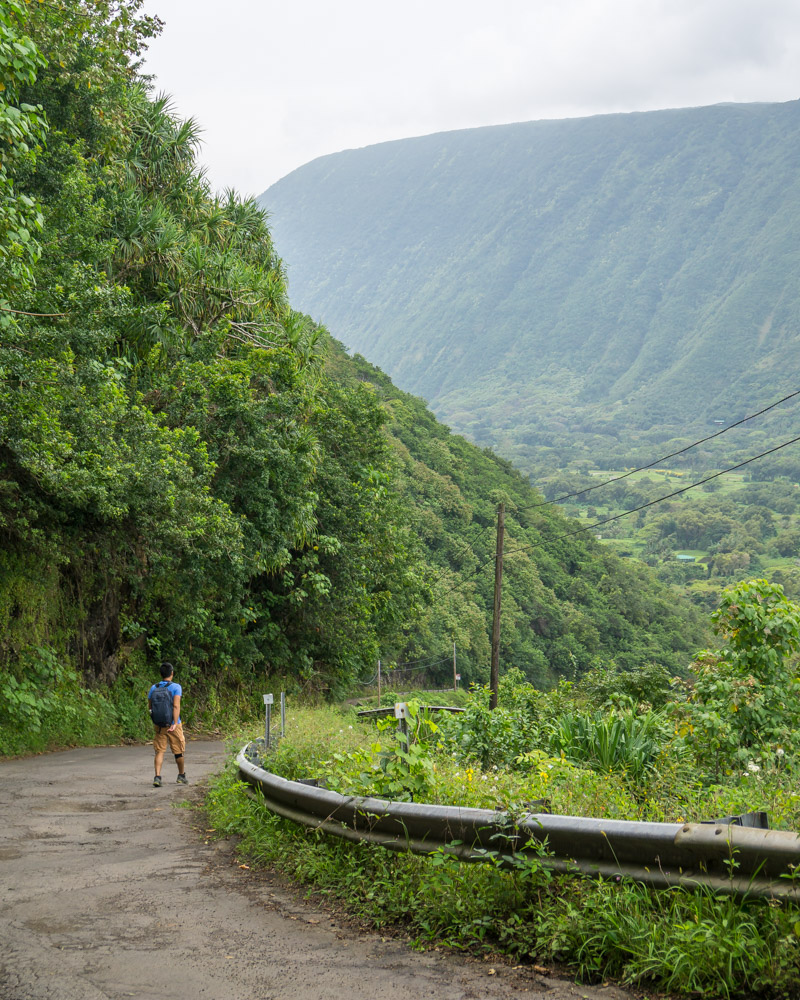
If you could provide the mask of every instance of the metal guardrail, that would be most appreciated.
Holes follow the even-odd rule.
[[[390,706],[371,709],[361,710],[356,713],[359,718],[377,718],[393,716],[395,713],[395,706]],[[445,712],[454,714],[463,713],[467,710],[461,707],[430,705],[424,705],[424,712]]]
[[[542,864],[555,870],[606,878],[626,877],[655,886],[706,887],[721,893],[766,896],[800,901],[800,869],[796,882],[792,873],[800,867],[800,837],[796,833],[723,824],[637,822],[536,813],[513,819],[504,813],[491,810],[391,801],[369,797],[353,797],[283,778],[262,769],[248,757],[248,746],[236,757],[241,779],[260,791],[269,810],[290,820],[353,841],[367,841],[392,850],[427,854],[441,850],[467,861],[495,860],[503,864],[503,855],[538,856]]]

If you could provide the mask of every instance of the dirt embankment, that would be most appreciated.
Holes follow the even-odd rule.
[[[219,743],[196,741],[187,746],[188,787],[176,785],[174,764],[165,762],[163,788],[153,789],[150,747],[121,747],[77,750],[0,764],[0,1000],[117,1000],[123,998],[189,1000],[402,1000],[430,997],[439,1000],[492,1000],[496,998],[622,1000],[633,996],[613,987],[584,988],[528,970],[477,962],[436,952],[416,953],[396,939],[356,932],[308,902],[280,880],[239,868],[230,844],[204,837],[196,811],[184,807],[198,801],[198,782],[223,763],[224,747]]]

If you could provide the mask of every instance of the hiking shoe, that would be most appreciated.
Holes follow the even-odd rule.
[[[182,784],[188,784],[188,780],[185,774],[179,774],[177,778],[177,783]]]
[[[160,775],[156,775],[153,780],[153,786],[156,787],[161,787],[162,785],[162,779]]]

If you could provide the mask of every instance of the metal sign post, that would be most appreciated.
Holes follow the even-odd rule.
[[[263,697],[266,715],[265,722],[265,749],[270,749],[271,708],[273,703],[273,695],[271,694],[264,694]]]
[[[286,726],[286,695],[283,690],[280,695],[281,728],[281,738],[285,738]]]

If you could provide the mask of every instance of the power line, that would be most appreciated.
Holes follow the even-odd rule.
[[[586,526],[582,526],[572,531],[563,533],[538,542],[520,546],[507,550],[507,555],[540,547],[545,544],[584,533],[670,499],[700,486],[714,479],[743,467],[799,441],[799,436],[763,452],[731,467],[711,475],[695,483],[621,513]],[[480,564],[464,578],[441,594],[442,598],[458,589],[460,585],[479,573],[483,569],[494,562],[494,556]]]
[[[459,588],[461,584],[480,573],[481,570],[494,562],[495,557],[493,556],[477,566],[465,576],[465,577],[443,592],[442,597],[446,596]]]
[[[397,668],[407,666],[413,666],[417,664],[427,663],[432,662],[439,662],[436,657],[424,657],[411,661],[406,661],[402,663],[395,664],[394,667]]]
[[[381,675],[384,680],[387,680],[393,672],[413,672],[427,669],[442,663],[452,663],[452,655],[447,655],[441,658],[434,658],[427,660],[408,661],[403,663],[392,665],[387,664],[385,668],[381,671]],[[367,687],[375,684],[378,676],[377,671],[369,681],[358,681],[361,685]]]
[[[552,537],[549,541],[554,541],[573,536],[602,526],[687,492],[723,475],[737,470],[753,462],[799,441],[800,435],[782,444],[768,450],[729,468],[713,474],[695,483],[621,513],[586,526],[582,526],[576,530]],[[544,541],[521,546],[509,551],[514,552],[526,550],[543,545]]]
[[[763,414],[800,394],[800,390],[796,390],[779,400],[762,409],[739,420],[734,423],[675,452],[657,459],[644,466],[630,470],[624,474],[586,488],[582,490],[561,496],[548,501],[543,501],[521,507],[513,506],[514,513],[559,503],[565,500],[580,496],[613,483],[620,481],[636,473],[650,469],[667,461],[717,437],[742,424]],[[472,540],[463,539],[467,547],[477,558],[474,547],[482,536],[494,525],[486,525]]]
[[[474,547],[477,543],[489,530],[493,529],[494,526],[492,522],[479,529],[472,539],[463,538],[459,538],[458,541],[462,542],[471,553],[477,557]]]
[[[638,472],[644,471],[680,455],[735,428],[748,421],[763,414],[800,394],[800,390],[797,390],[768,406],[734,423],[675,452],[657,459],[646,465],[629,471],[621,475],[579,491],[561,496],[550,500],[515,508],[516,512],[532,509],[557,503],[588,493],[608,485],[622,480]]]
[[[479,530],[478,532],[472,540],[464,539],[465,543],[474,555],[474,546],[487,531],[491,530],[494,526],[491,522]]]
[[[432,666],[445,662],[452,663],[452,656],[446,656],[442,658],[429,660],[418,666],[410,666],[407,664],[398,664],[387,666],[387,671],[401,670],[410,672],[414,671],[427,669]],[[408,661],[412,664],[422,662],[420,661]]]

